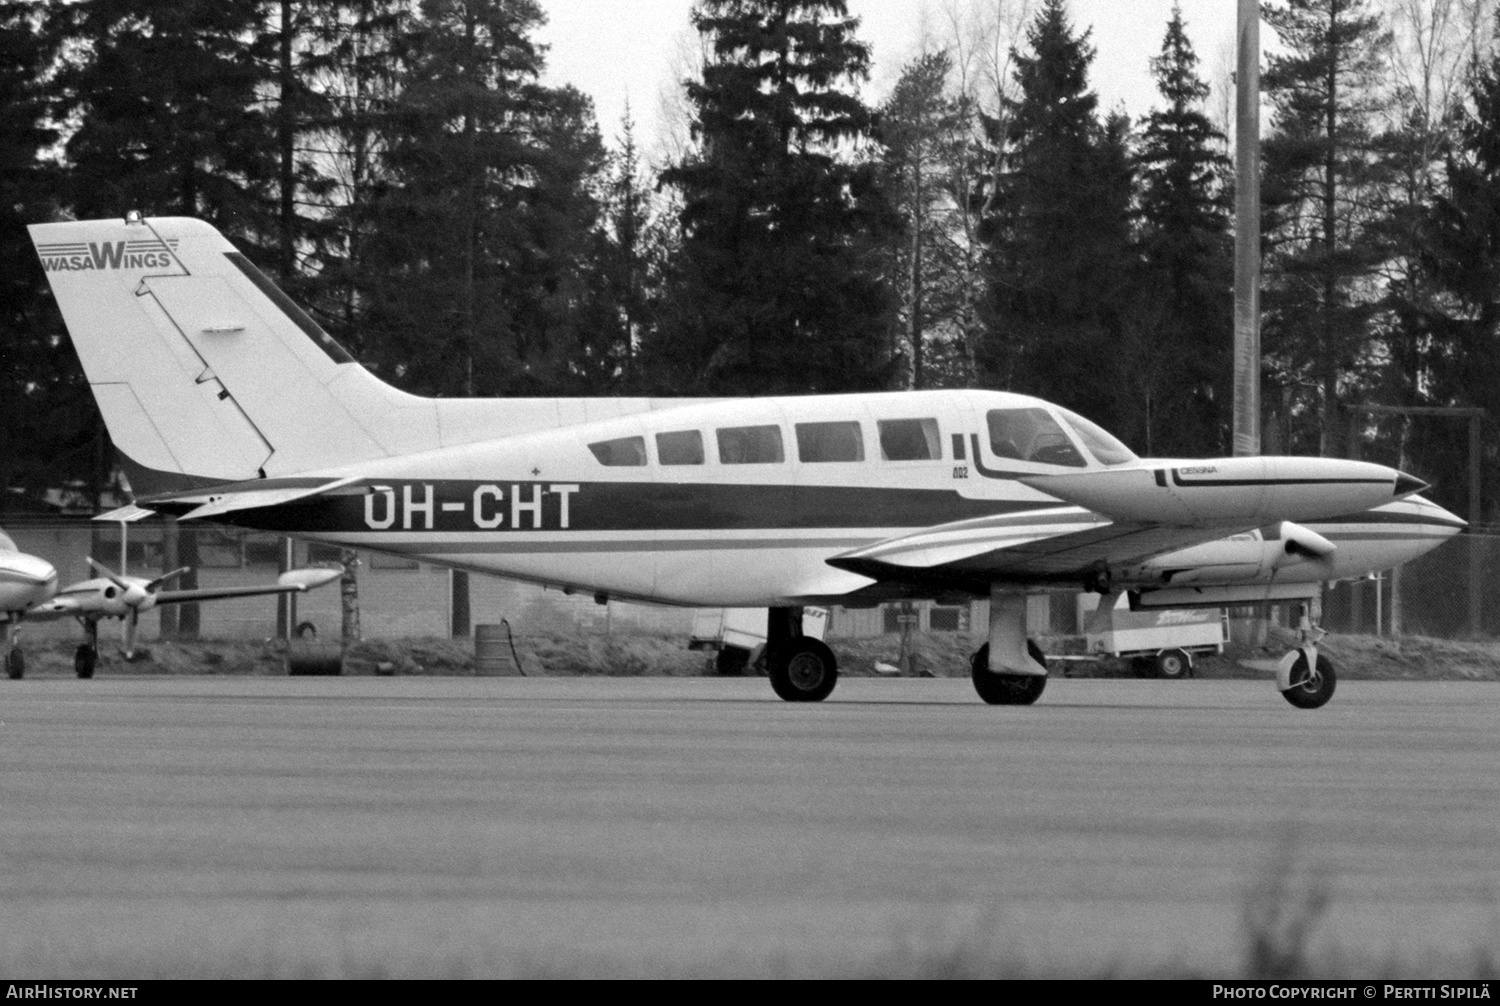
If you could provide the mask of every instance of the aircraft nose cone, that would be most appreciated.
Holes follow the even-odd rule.
[[[13,557],[12,564],[12,572],[20,579],[34,586],[45,586],[50,583],[55,583],[57,575],[53,565],[39,558],[30,555]]]
[[[1398,471],[1394,486],[1393,496],[1402,497],[1421,492],[1430,488],[1430,484],[1413,476]]]

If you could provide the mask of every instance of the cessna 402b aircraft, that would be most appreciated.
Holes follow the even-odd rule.
[[[122,219],[36,225],[30,231],[110,433],[129,463],[140,504],[189,519],[209,519],[624,599],[686,605],[771,608],[767,663],[775,693],[790,701],[821,701],[836,685],[836,659],[824,644],[799,632],[803,605],[872,605],[895,598],[990,599],[989,639],[972,660],[973,685],[989,704],[1026,704],[1040,697],[1047,669],[1025,635],[1028,592],[1127,591],[1137,607],[1217,606],[1310,599],[1324,581],[1363,576],[1425,553],[1465,524],[1417,495],[1424,483],[1377,464],[1323,458],[1257,457],[1191,461],[1143,460],[1093,423],[1049,403],[1017,394],[969,390],[698,401],[639,399],[433,400],[401,393],[369,374],[213,227],[189,218]],[[1281,662],[1277,685],[1295,706],[1319,706],[1333,693],[1334,672],[1312,636]]]

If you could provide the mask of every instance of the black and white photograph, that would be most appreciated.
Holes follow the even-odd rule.
[[[0,0],[0,984],[6,998],[154,998],[165,980],[574,979],[1124,979],[1173,981],[1187,998],[1489,998],[1500,971],[1500,101],[1499,0]]]

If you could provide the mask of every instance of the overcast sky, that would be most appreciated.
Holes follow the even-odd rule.
[[[617,134],[627,95],[642,147],[652,149],[659,132],[658,93],[674,80],[673,57],[685,39],[694,37],[688,23],[693,0],[540,0],[550,20],[539,36],[550,48],[548,81],[572,84],[593,97],[602,133],[612,141]],[[1173,0],[1068,0],[1075,28],[1093,28],[1092,40],[1098,51],[1090,79],[1104,109],[1124,108],[1133,118],[1146,114],[1157,101],[1148,60],[1159,53]],[[867,101],[878,102],[887,94],[903,63],[920,51],[924,20],[933,34],[939,32],[946,0],[847,0],[851,13],[861,18],[860,36],[873,46],[874,68],[863,92]],[[1219,69],[1232,66],[1236,0],[1180,0],[1188,31],[1202,64],[1204,78],[1212,81]],[[1030,0],[1033,11],[1041,0]]]

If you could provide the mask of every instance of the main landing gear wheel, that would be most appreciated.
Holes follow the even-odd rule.
[[[18,647],[12,647],[5,656],[5,663],[7,675],[11,680],[18,680],[23,678],[25,670],[25,659],[24,652]]]
[[[75,671],[79,679],[87,679],[92,677],[97,663],[97,651],[94,647],[87,644],[80,644],[75,651],[74,665]]]
[[[976,690],[983,701],[989,704],[1018,705],[1029,705],[1037,701],[1045,687],[1047,678],[1042,675],[1000,673],[989,671],[989,643],[984,643],[971,659],[971,676]],[[1045,666],[1045,656],[1033,641],[1027,640],[1028,653],[1036,662]]]
[[[1292,667],[1290,675],[1292,687],[1282,692],[1287,701],[1299,708],[1308,709],[1317,708],[1327,703],[1334,693],[1336,685],[1336,677],[1332,662],[1322,654],[1318,655],[1313,669],[1309,672],[1308,661],[1305,653],[1300,653]]]
[[[771,685],[776,694],[784,700],[794,702],[815,702],[824,700],[833,690],[837,682],[837,663],[832,651],[819,640],[809,637],[796,637],[784,645],[776,647],[769,655],[768,670]]]
[[[1190,676],[1192,671],[1191,657],[1182,649],[1169,649],[1161,652],[1154,659],[1154,669],[1157,677],[1168,679],[1181,679]]]

